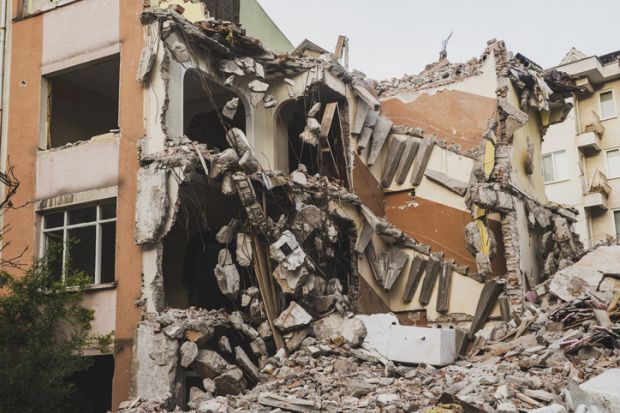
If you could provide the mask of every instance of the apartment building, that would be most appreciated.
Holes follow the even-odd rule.
[[[574,106],[565,122],[550,127],[543,145],[543,159],[546,193],[550,200],[577,208],[579,212],[579,218],[575,226],[585,245],[591,246],[610,237],[616,237],[620,232],[620,140],[619,101],[620,74],[619,51],[597,56],[588,56],[573,48],[555,69],[565,72],[578,78],[578,84],[583,87],[583,92],[575,93],[571,100]]]
[[[459,328],[459,351],[464,351],[487,321],[524,311],[524,294],[546,279],[561,262],[570,262],[581,248],[572,230],[576,211],[548,203],[544,193],[541,144],[546,127],[563,120],[571,106],[566,100],[573,93],[584,93],[573,77],[544,70],[521,54],[511,55],[501,41],[490,40],[480,57],[459,65],[443,58],[418,75],[396,81],[373,82],[345,69],[347,41],[341,37],[333,54],[308,42],[294,49],[254,0],[225,2],[84,0],[11,2],[11,29],[7,125],[2,154],[22,183],[14,201],[25,207],[10,211],[3,217],[12,230],[7,255],[27,247],[24,263],[44,253],[50,242],[59,241],[76,266],[92,276],[84,304],[95,310],[93,333],[114,335],[114,354],[103,354],[95,342],[84,354],[96,358],[95,370],[86,378],[104,405],[115,409],[128,398],[165,399],[166,406],[187,406],[190,389],[205,378],[213,379],[218,394],[235,394],[256,383],[258,369],[277,349],[294,350],[308,333],[308,322],[336,311],[395,312],[403,323]],[[188,362],[180,356],[183,346],[200,347],[200,360]],[[59,278],[64,274],[65,260],[57,262]],[[223,359],[215,371],[208,362]],[[218,341],[224,334],[230,351]]]

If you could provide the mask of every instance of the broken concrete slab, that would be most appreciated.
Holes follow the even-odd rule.
[[[612,368],[599,375],[583,383],[579,386],[588,396],[590,403],[594,405],[600,409],[602,413],[620,412],[620,368]]]
[[[340,314],[335,312],[323,318],[314,323],[313,328],[313,332],[315,337],[320,340],[324,340],[337,343],[343,341],[354,347],[361,345],[367,333],[365,326],[363,321],[357,318],[345,318]]]
[[[196,358],[198,354],[198,346],[194,342],[190,341],[186,341],[180,348],[181,357],[180,364],[184,367],[188,367]]]
[[[377,98],[373,96],[367,88],[355,82],[353,84],[353,89],[358,96],[372,109],[378,109],[380,106],[380,102]]]
[[[396,183],[401,186],[405,181],[410,170],[414,160],[417,154],[420,144],[418,140],[411,138],[409,138],[406,142],[396,173]]]
[[[305,266],[301,266],[297,269],[293,271],[289,270],[280,263],[274,270],[272,274],[274,278],[278,283],[283,293],[290,294],[294,294],[298,286],[303,282],[305,278],[309,273]]]
[[[432,181],[449,190],[461,196],[464,196],[468,188],[468,184],[453,178],[448,177],[448,176],[441,172],[432,170],[426,170],[424,175]]]
[[[414,296],[418,286],[421,280],[428,261],[419,255],[415,255],[414,259],[410,267],[409,275],[407,281],[405,288],[403,292],[403,302],[407,303],[411,302]]]
[[[584,295],[589,292],[599,295],[608,301],[613,293],[613,289],[599,290],[599,286],[603,286],[601,282],[605,274],[620,274],[620,246],[616,245],[610,246],[601,246],[588,253],[584,256],[576,263],[560,270],[553,276],[549,285],[549,290],[551,293],[565,301],[571,301]]]
[[[407,139],[401,136],[391,136],[388,146],[388,152],[382,173],[381,184],[384,188],[388,188],[391,184],[403,154]]]
[[[400,325],[398,318],[392,313],[386,313],[384,314],[356,315],[356,318],[363,322],[367,332],[363,342],[363,348],[375,351],[382,355],[384,357],[388,357],[388,347],[390,327],[392,325]]]
[[[259,380],[260,372],[258,368],[251,360],[242,348],[237,346],[234,350],[235,358],[238,365],[253,381]]]
[[[366,118],[370,109],[370,108],[365,102],[360,99],[356,99],[357,104],[356,111],[354,119],[352,126],[351,133],[354,134],[359,135],[362,131],[364,124]]]
[[[263,392],[258,395],[258,403],[264,406],[273,407],[277,409],[282,409],[286,411],[297,412],[303,413],[308,412],[319,411],[321,407],[320,403],[315,402],[292,397],[288,397],[286,398],[274,393]]]
[[[135,240],[137,244],[151,243],[157,241],[159,236],[159,232],[163,225],[167,215],[168,205],[168,195],[166,190],[167,172],[165,168],[159,168],[156,164],[152,164],[147,167],[140,168],[138,172],[137,182],[138,182],[136,207],[135,230]]]
[[[444,329],[395,325],[390,326],[390,332],[388,344],[388,359],[399,362],[406,363],[422,363],[439,366],[447,365],[454,362],[456,358],[456,337],[454,329]]]
[[[390,119],[382,116],[380,116],[373,130],[371,147],[368,156],[367,162],[369,166],[374,164],[376,161],[391,130],[393,123]]]
[[[451,289],[453,261],[444,261],[442,264],[441,271],[439,277],[438,293],[437,294],[436,311],[439,313],[447,313],[449,309],[449,304]]]
[[[306,258],[306,254],[301,248],[294,235],[291,231],[287,230],[283,232],[278,240],[270,246],[270,254],[271,258],[280,263],[288,270],[293,271],[299,268],[304,262]]]
[[[401,248],[393,245],[388,248],[389,259],[388,257],[387,267],[385,271],[385,281],[383,287],[385,291],[390,291],[395,282],[401,274],[409,258],[408,254]]]
[[[415,186],[419,185],[421,182],[429,160],[431,156],[435,143],[435,138],[430,136],[426,136],[421,142],[414,163],[413,170],[410,183]]]
[[[269,84],[261,81],[257,79],[255,79],[248,84],[248,88],[251,92],[258,93],[262,93],[266,92],[269,87]]]
[[[195,372],[199,374],[201,378],[213,378],[224,372],[230,367],[226,360],[220,356],[217,352],[210,350],[200,349],[197,356],[191,366]]]
[[[247,386],[243,378],[243,374],[242,370],[237,367],[232,367],[227,370],[213,379],[216,389],[217,394],[224,395],[235,395],[239,394],[243,392]]]
[[[291,302],[288,307],[274,320],[273,325],[283,332],[286,332],[298,329],[308,325],[312,320],[312,316],[302,307],[294,301]]]

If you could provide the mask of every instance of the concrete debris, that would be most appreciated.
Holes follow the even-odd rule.
[[[193,370],[201,376],[199,377],[212,379],[225,372],[229,368],[229,364],[217,352],[209,350],[199,350],[197,356],[192,364]]]
[[[549,285],[549,291],[556,296],[565,301],[570,301],[581,297],[585,295],[592,294],[605,300],[606,301],[610,300],[616,287],[612,284],[606,285],[602,280],[607,276],[620,277],[620,246],[616,245],[602,246],[596,248],[584,256],[577,262],[560,270],[553,276]]]
[[[197,344],[191,341],[187,341],[180,347],[181,357],[180,363],[182,367],[187,367],[192,364],[198,355],[198,349]]]
[[[272,108],[277,106],[278,105],[278,101],[274,98],[274,96],[270,94],[266,94],[263,98],[263,104],[265,108]]]
[[[373,130],[371,147],[369,152],[367,161],[368,165],[373,165],[376,161],[391,130],[393,123],[390,119],[382,116],[379,116]]]
[[[247,234],[239,232],[236,237],[236,253],[237,263],[242,267],[249,267],[252,262],[252,238]]]
[[[253,92],[256,93],[262,93],[266,92],[269,87],[269,84],[256,79],[255,79],[248,84],[248,89]]]
[[[227,249],[223,249],[219,251],[218,258],[218,263],[214,270],[214,274],[217,280],[218,286],[221,292],[227,297],[234,300],[237,296],[239,292],[240,280],[239,272],[233,262],[231,252]]]
[[[230,120],[233,120],[235,116],[239,103],[239,98],[233,98],[227,102],[224,107],[222,111],[222,115]]]
[[[271,258],[280,263],[286,269],[290,271],[296,270],[305,262],[306,254],[300,246],[292,232],[287,230],[283,232],[279,239],[275,243],[270,246],[270,254]]]
[[[362,320],[355,318],[346,318],[337,313],[333,313],[328,316],[321,319],[314,323],[313,328],[314,335],[317,339],[331,342],[340,343],[344,342],[353,347],[357,347],[361,345],[367,333],[365,325]]]
[[[441,172],[432,170],[426,170],[424,175],[432,181],[440,185],[461,196],[464,196],[468,188],[468,184],[453,178],[448,177],[448,176]]]
[[[318,102],[314,104],[308,112],[307,114],[308,118],[315,118],[316,116],[319,112],[321,108],[321,104],[322,103]]]
[[[275,319],[273,323],[280,331],[285,332],[295,330],[308,325],[312,320],[312,316],[306,312],[306,310],[294,301],[291,301],[290,305]]]
[[[240,226],[240,222],[236,219],[232,219],[229,223],[221,228],[216,235],[216,240],[221,244],[227,244],[231,243],[234,238],[236,233]]]

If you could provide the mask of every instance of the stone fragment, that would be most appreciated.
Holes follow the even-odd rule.
[[[275,327],[277,327],[280,331],[285,332],[296,330],[309,324],[312,320],[312,316],[305,311],[301,306],[294,301],[292,301],[289,305],[273,322]]]
[[[233,239],[241,223],[236,219],[233,218],[227,225],[222,226],[216,235],[216,240],[221,244],[229,244]]]
[[[376,387],[375,385],[359,380],[349,380],[345,383],[347,391],[347,394],[354,397],[362,397],[374,391]]]
[[[266,94],[263,98],[263,106],[266,108],[272,108],[276,106],[277,106],[278,102],[274,97],[274,96],[270,94]]]
[[[198,354],[191,366],[202,378],[213,378],[226,371],[229,365],[219,354],[211,350],[204,350],[200,349]]]
[[[184,367],[188,367],[196,358],[198,354],[198,348],[195,343],[190,341],[186,341],[180,348],[181,358],[180,364]]]
[[[224,395],[236,395],[241,393],[246,389],[246,384],[243,378],[243,372],[237,367],[232,367],[216,377],[213,380],[215,384],[217,394]]]
[[[363,321],[357,318],[345,318],[338,313],[333,313],[319,320],[314,323],[313,328],[314,335],[317,339],[335,342],[343,341],[354,347],[361,345],[367,333],[366,328]]]
[[[219,338],[218,343],[218,348],[223,352],[230,354],[232,354],[232,348],[229,339],[225,336],[223,335]]]
[[[279,264],[274,270],[272,275],[281,287],[282,292],[289,294],[293,294],[296,290],[298,286],[309,274],[309,273],[305,266],[300,266],[297,270],[293,271],[286,269],[284,265]]]
[[[260,373],[258,368],[251,360],[245,352],[241,347],[235,347],[234,352],[236,361],[239,367],[254,381],[258,381]]]
[[[189,408],[194,409],[198,409],[201,403],[212,399],[212,396],[197,387],[191,387],[189,393],[189,400],[187,404]]]
[[[319,403],[313,401],[301,399],[290,396],[286,398],[274,393],[261,392],[258,397],[258,403],[264,406],[273,407],[277,409],[283,409],[284,411],[299,412],[303,413],[307,412],[320,411],[321,407]]]
[[[305,252],[302,250],[293,233],[287,230],[282,233],[282,234],[278,240],[270,246],[270,254],[271,258],[280,263],[288,270],[293,271],[300,267],[304,263],[306,256]]]
[[[238,106],[239,102],[239,98],[233,98],[227,102],[222,110],[222,115],[227,118],[231,120],[233,120],[235,116]]]
[[[215,384],[213,380],[208,378],[205,378],[202,382],[204,387],[206,391],[207,392],[211,394],[215,394],[216,389]]]
[[[322,103],[318,102],[314,104],[308,112],[307,116],[311,118],[314,118],[319,112],[321,108],[321,104]]]
[[[392,127],[393,123],[390,119],[386,117],[380,116],[373,130],[371,147],[369,153],[367,162],[369,166],[374,164],[378,157],[389,134]]]
[[[255,93],[262,93],[266,92],[270,85],[257,79],[256,79],[252,81],[248,84],[248,86],[249,90]]]
[[[463,182],[453,178],[448,177],[448,176],[441,172],[427,169],[424,174],[428,178],[432,181],[449,190],[461,196],[465,195],[468,186],[466,182]]]
[[[233,263],[231,254],[228,249],[221,249],[218,255],[218,263],[214,269],[214,273],[220,290],[224,295],[230,299],[236,299],[239,292],[240,276],[236,267]]]
[[[244,76],[245,74],[243,71],[234,61],[230,60],[225,60],[220,63],[220,71],[225,72],[223,73],[231,74],[239,76]]]
[[[236,238],[236,249],[237,263],[242,267],[249,267],[252,262],[252,238],[247,234],[239,232]]]

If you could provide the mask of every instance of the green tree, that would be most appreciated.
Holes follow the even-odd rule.
[[[90,366],[90,359],[81,355],[81,350],[89,339],[88,333],[93,317],[93,312],[80,306],[83,288],[89,278],[85,274],[72,271],[68,261],[64,282],[52,269],[62,251],[62,245],[51,246],[43,259],[36,260],[26,269],[18,264],[23,252],[17,256],[5,257],[6,248],[11,242],[5,238],[11,229],[5,226],[0,229],[0,250],[3,254],[0,260],[0,413],[61,412],[84,412],[87,400],[80,400],[75,384],[70,379],[73,374]],[[20,208],[11,201],[20,184],[9,163],[6,172],[0,172],[0,185],[4,196],[0,203],[0,216],[8,209]]]

